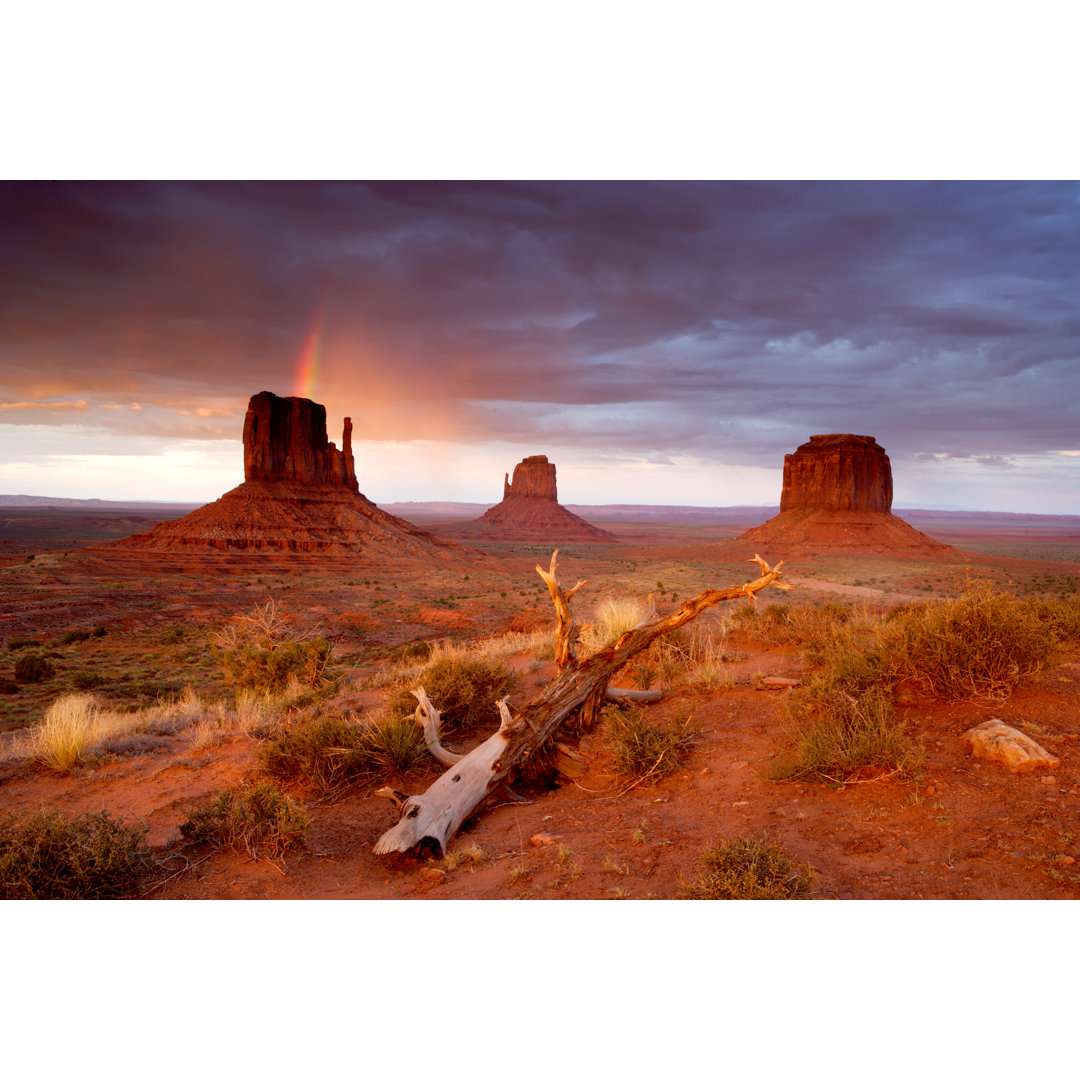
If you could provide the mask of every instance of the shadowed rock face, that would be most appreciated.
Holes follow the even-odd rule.
[[[525,458],[515,467],[512,482],[508,475],[504,480],[504,499],[513,497],[542,499],[557,503],[556,473],[555,465],[548,462],[546,455],[535,455]]]
[[[251,397],[245,419],[243,436],[245,481],[299,481],[304,483],[339,485],[358,491],[351,446],[352,419],[344,418],[343,451],[327,440],[326,411],[324,406],[307,399],[295,397],[282,398],[265,391]]]
[[[892,498],[892,479],[889,458],[873,437],[847,434],[814,435],[794,453],[785,456],[780,512],[802,509],[860,511],[875,513],[890,513]]]
[[[939,554],[951,550],[891,514],[893,486],[889,458],[873,437],[848,434],[815,435],[792,454],[785,456],[780,514],[737,538],[784,552],[842,550],[857,552]]]

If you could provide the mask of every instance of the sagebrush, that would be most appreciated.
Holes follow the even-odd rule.
[[[208,845],[247,853],[253,860],[262,857],[277,858],[299,842],[310,825],[307,815],[298,803],[271,783],[262,782],[237,791],[223,791],[211,803],[194,811],[180,827],[180,834],[184,843],[191,846]]]
[[[287,721],[269,735],[256,751],[257,760],[267,774],[283,779],[303,779],[327,791],[349,782],[365,782],[384,777],[404,774],[415,770],[429,761],[422,731],[411,718],[387,716],[366,724],[344,715],[306,715]]]
[[[122,899],[136,897],[154,866],[151,851],[145,846],[146,826],[130,826],[110,817],[107,811],[70,818],[55,810],[45,810],[21,818],[9,813],[0,816],[0,899],[63,900],[88,899],[93,900]]]

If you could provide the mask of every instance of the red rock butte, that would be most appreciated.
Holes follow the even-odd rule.
[[[368,553],[392,557],[446,556],[454,548],[407,521],[384,512],[359,492],[351,445],[352,420],[345,417],[342,450],[327,439],[325,406],[304,398],[278,396],[265,390],[250,399],[243,430],[245,481],[215,501],[175,521],[161,523],[149,531],[116,542],[109,547],[192,552],[201,549],[222,549],[231,551],[304,552],[346,555]]]
[[[770,545],[777,549],[909,554],[921,555],[946,553],[951,548],[928,537],[891,513],[893,488],[890,460],[873,436],[847,434],[814,435],[793,453],[785,456],[780,513],[768,521],[740,535],[736,540]]]
[[[556,467],[543,455],[534,455],[523,459],[514,469],[513,478],[505,475],[502,501],[476,520],[444,527],[441,532],[463,538],[517,541],[576,541],[610,543],[617,539],[613,535],[590,524],[561,506],[557,500]]]

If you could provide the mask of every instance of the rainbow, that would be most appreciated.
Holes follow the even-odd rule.
[[[318,308],[302,349],[296,373],[294,378],[293,391],[294,396],[312,398],[321,365],[325,339],[325,334],[329,304],[328,300],[324,300]]]

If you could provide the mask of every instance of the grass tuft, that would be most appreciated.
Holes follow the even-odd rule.
[[[700,862],[701,869],[697,881],[683,886],[688,899],[738,900],[778,900],[802,898],[810,894],[816,876],[809,866],[795,863],[778,844],[765,838],[739,836],[730,840],[722,840],[705,851]]]

